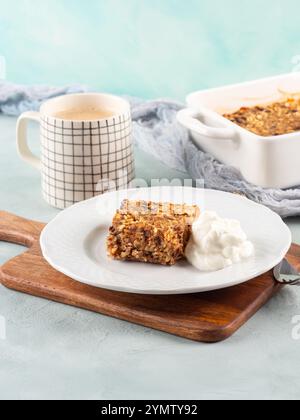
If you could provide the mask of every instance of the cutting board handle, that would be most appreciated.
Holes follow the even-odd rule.
[[[0,211],[0,241],[4,241],[25,246],[30,248],[34,243],[39,240],[40,234],[45,225],[42,223],[26,219],[23,218],[4,211]]]

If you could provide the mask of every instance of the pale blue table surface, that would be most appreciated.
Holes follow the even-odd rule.
[[[268,303],[264,308],[230,339],[222,343],[210,345],[196,343],[107,317],[14,292],[0,286],[0,317],[6,318],[7,340],[0,340],[0,398],[45,399],[211,399],[287,398],[296,399],[300,398],[300,342],[292,338],[292,318],[300,313],[300,288],[286,288]],[[0,208],[25,217],[48,222],[58,213],[44,202],[40,193],[40,180],[37,172],[18,159],[15,146],[15,118],[1,116],[0,124]],[[163,178],[184,177],[142,153],[137,152],[137,176],[150,179],[152,175]],[[0,264],[21,252],[22,247],[0,242]],[[300,243],[300,218],[287,221],[293,232],[294,241]],[[33,141],[37,149],[37,132],[34,128]]]

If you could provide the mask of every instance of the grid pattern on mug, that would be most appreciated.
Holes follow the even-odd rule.
[[[134,177],[134,162],[131,135],[132,129],[130,115],[115,118],[99,122],[68,122],[51,118],[42,118],[41,125],[42,149],[42,179],[43,193],[47,201],[54,206],[60,208],[65,208],[77,202],[85,200],[110,189],[125,189]]]

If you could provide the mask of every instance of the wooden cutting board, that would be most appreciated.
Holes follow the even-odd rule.
[[[88,286],[74,281],[50,267],[42,256],[39,244],[40,234],[45,224],[28,220],[0,211],[0,240],[27,246],[28,251],[6,263],[0,268],[0,282],[10,289],[103,314],[200,342],[217,342],[228,338],[252,317],[282,286],[275,282],[270,272],[252,281],[228,289],[205,293],[175,296],[153,296],[135,295],[109,291]],[[300,269],[300,246],[293,245],[289,251],[288,260]]]

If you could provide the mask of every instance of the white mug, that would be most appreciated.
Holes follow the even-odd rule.
[[[58,97],[48,101],[41,106],[40,112],[26,112],[20,116],[17,125],[17,141],[18,151],[22,159],[42,172],[42,195],[48,203],[56,208],[63,209],[76,203],[90,198],[112,189],[125,189],[135,176],[132,137],[132,126],[130,105],[127,101],[115,96],[103,94],[77,94]],[[110,115],[99,120],[83,121],[58,118],[58,114],[74,110],[84,110],[89,109],[110,110]],[[33,155],[27,145],[27,127],[29,119],[40,123],[41,150],[41,159]]]

